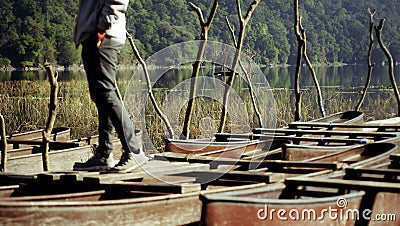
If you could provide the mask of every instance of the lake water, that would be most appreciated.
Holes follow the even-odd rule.
[[[341,66],[339,67],[316,67],[315,69],[321,88],[331,88],[335,87],[345,89],[364,86],[367,78],[367,66]],[[295,67],[276,67],[274,68],[262,68],[263,72],[267,79],[271,88],[285,88],[292,89],[294,84]],[[46,79],[46,73],[43,71],[36,71],[26,72],[16,71],[8,72],[0,71],[0,81],[19,80],[42,80]],[[187,69],[182,70],[174,70],[170,71],[159,81],[158,86],[165,87],[172,87],[183,79],[190,78],[191,70]],[[373,71],[370,86],[375,87],[388,87],[392,85],[389,77],[387,66],[376,66]],[[85,73],[82,71],[61,71],[59,74],[59,81],[78,80],[86,80]],[[302,71],[300,84],[302,88],[313,87],[314,85],[313,80],[307,68],[302,68]],[[120,79],[130,79],[134,72],[133,70],[120,70],[118,77]],[[202,73],[211,73],[209,69],[204,69]],[[396,76],[397,83],[400,84],[400,80],[399,76]],[[396,66],[395,70],[399,72],[399,66]]]
[[[358,102],[367,77],[367,66],[343,66],[341,67],[316,67],[316,73],[321,86],[327,114],[341,111],[353,110]],[[367,115],[367,119],[383,119],[396,115],[397,111],[395,98],[392,90],[387,88],[392,86],[388,73],[388,67],[378,66],[374,68],[370,86],[372,87],[361,109]],[[275,68],[263,68],[262,70],[271,88],[275,89],[274,97],[277,102],[277,115],[279,126],[284,125],[293,120],[294,104],[293,92],[295,67],[279,67]],[[315,92],[308,92],[314,89],[314,82],[307,68],[302,68],[301,83],[301,88],[305,90],[303,97],[303,111],[309,116],[307,119],[320,117],[318,107],[315,102]],[[191,76],[191,69],[173,69],[164,74],[153,87],[159,88],[161,96],[166,93],[164,87],[169,89],[178,87]],[[0,78],[1,82],[24,80],[36,81],[48,79],[45,71],[28,72],[12,71],[14,72],[0,72]],[[93,133],[96,129],[91,123],[91,118],[82,120],[85,124],[75,124],[74,120],[67,118],[59,121],[64,122],[63,126],[74,128],[78,137]],[[9,126],[12,132],[23,123],[38,119],[27,118],[27,115],[37,116],[37,109],[29,106],[40,105],[31,98],[25,101],[28,105],[23,108],[34,109],[33,113],[24,113],[16,118],[12,111],[7,117],[15,119],[15,126]],[[186,109],[182,107],[188,98],[176,92],[174,97],[169,91],[175,102],[179,102],[176,106],[163,103],[168,110],[173,115],[167,116],[171,119]],[[69,81],[73,80],[86,81],[85,71],[60,71],[59,76],[59,81]],[[134,70],[120,70],[118,76],[119,80],[129,81],[134,74]],[[201,123],[205,129],[214,127],[215,122],[211,123],[209,117],[200,116],[199,126]],[[135,116],[136,120],[151,116],[149,124],[157,121],[153,111],[148,114]],[[141,112],[130,108],[143,106],[132,98],[133,103],[126,105],[130,112]],[[215,71],[209,68],[201,68],[201,75],[213,75]],[[220,110],[215,110],[213,104],[209,109],[202,106],[205,113],[209,110],[216,111],[212,114],[219,115]],[[262,103],[270,100],[269,96],[261,95]],[[235,89],[243,87],[243,81],[235,84]],[[158,131],[153,134],[160,133],[159,143],[163,142],[163,133]],[[263,104],[262,113],[268,115],[268,109]],[[7,101],[21,105],[18,99]],[[81,133],[82,128],[88,127],[86,123],[92,126]],[[162,128],[161,123],[153,124],[157,128]],[[184,99],[182,104],[176,98],[180,97]],[[43,106],[47,106],[47,101],[43,100]],[[76,112],[63,113],[67,116]],[[239,120],[243,114],[238,111]],[[400,80],[397,75],[396,80],[400,85]],[[85,95],[87,93],[87,89],[83,86]],[[141,84],[145,83],[145,79],[141,79]],[[141,86],[143,90],[145,91],[146,86]],[[178,120],[175,127],[179,128]],[[91,115],[78,113],[78,115]],[[138,77],[133,78],[138,82]],[[74,102],[77,107],[79,102]],[[248,93],[246,90],[242,93]],[[78,116],[69,116],[73,118]]]

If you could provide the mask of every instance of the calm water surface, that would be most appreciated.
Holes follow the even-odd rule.
[[[333,88],[333,87],[346,89],[347,88],[361,87],[365,85],[367,74],[367,66],[342,66],[340,67],[316,67],[315,69],[320,84],[322,88]],[[262,68],[271,88],[293,88],[294,84],[294,79],[295,67],[286,67],[282,68]],[[42,71],[26,72],[16,71],[10,72],[0,72],[0,81],[21,80],[29,80],[33,81],[46,79],[46,73]],[[174,70],[167,72],[158,83],[158,86],[165,87],[172,87],[188,77],[189,79],[192,71],[188,69],[182,70]],[[375,66],[371,80],[371,86],[376,87],[387,87],[391,85],[387,66]],[[82,71],[61,71],[59,74],[59,81],[78,80],[86,80],[85,73]],[[300,84],[302,88],[312,87],[314,84],[311,75],[306,68],[302,68],[302,72]],[[130,79],[135,72],[132,70],[120,70],[118,76],[119,79]],[[213,71],[209,69],[203,69],[203,74],[212,74]],[[400,82],[400,76],[396,76],[396,80],[399,85]],[[396,66],[396,75],[400,66]]]

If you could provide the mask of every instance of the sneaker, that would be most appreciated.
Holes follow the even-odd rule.
[[[101,153],[95,152],[95,154],[85,162],[75,162],[74,167],[73,165],[73,170],[78,171],[95,171],[108,170],[114,166],[114,160],[112,152],[107,159],[100,154]]]
[[[122,155],[120,160],[117,165],[116,165],[109,171],[116,172],[125,173],[130,172],[142,166],[148,162],[148,158],[145,156],[143,152],[140,152],[140,154],[135,154],[131,152],[124,152]]]

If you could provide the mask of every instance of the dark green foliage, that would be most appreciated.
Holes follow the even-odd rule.
[[[386,24],[383,32],[384,40],[389,48],[395,60],[400,59],[400,18],[400,1],[386,1],[368,0],[364,1],[342,0],[302,0],[300,4],[300,13],[303,17],[303,24],[307,32],[308,46],[307,50],[312,62],[329,63],[339,62],[352,63],[365,63],[367,54],[369,17],[367,8],[376,9],[376,24],[382,18],[386,18]],[[72,41],[73,28],[79,1],[75,0],[58,1],[54,0],[19,0],[10,1],[0,0],[2,8],[0,12],[0,66],[11,63],[13,67],[28,66],[36,66],[46,60],[55,63],[66,66],[79,63],[80,59],[79,52],[75,47]],[[200,30],[197,16],[188,6],[188,0],[131,0],[127,14],[128,20],[127,29],[135,37],[135,41],[144,58],[170,45],[180,42],[198,39]],[[270,0],[262,1],[256,10],[248,26],[243,51],[253,57],[255,61],[264,64],[275,64],[294,63],[297,42],[293,33],[293,1]],[[235,1],[221,1],[209,34],[209,39],[231,44],[231,37],[224,17],[228,17],[232,25],[238,30],[237,14]],[[198,0],[193,2],[202,9],[204,15],[208,15],[213,2],[209,0]],[[120,60],[120,64],[130,64],[133,57],[127,45],[122,54]],[[245,14],[251,0],[242,0],[242,10]],[[374,60],[378,62],[382,61],[379,51],[374,51]]]

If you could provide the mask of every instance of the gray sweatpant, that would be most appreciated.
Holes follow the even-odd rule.
[[[114,131],[116,131],[123,147],[124,151],[130,151],[134,153],[139,153],[142,142],[141,143],[140,136],[136,136],[133,124],[128,114],[118,93],[116,81],[116,67],[118,56],[125,43],[121,40],[108,37],[102,42],[99,48],[97,46],[97,34],[93,34],[89,39],[85,40],[82,44],[82,57],[89,85],[90,96],[96,105],[98,112],[98,122],[99,142],[98,151],[106,157],[112,152],[112,142],[114,138]]]

